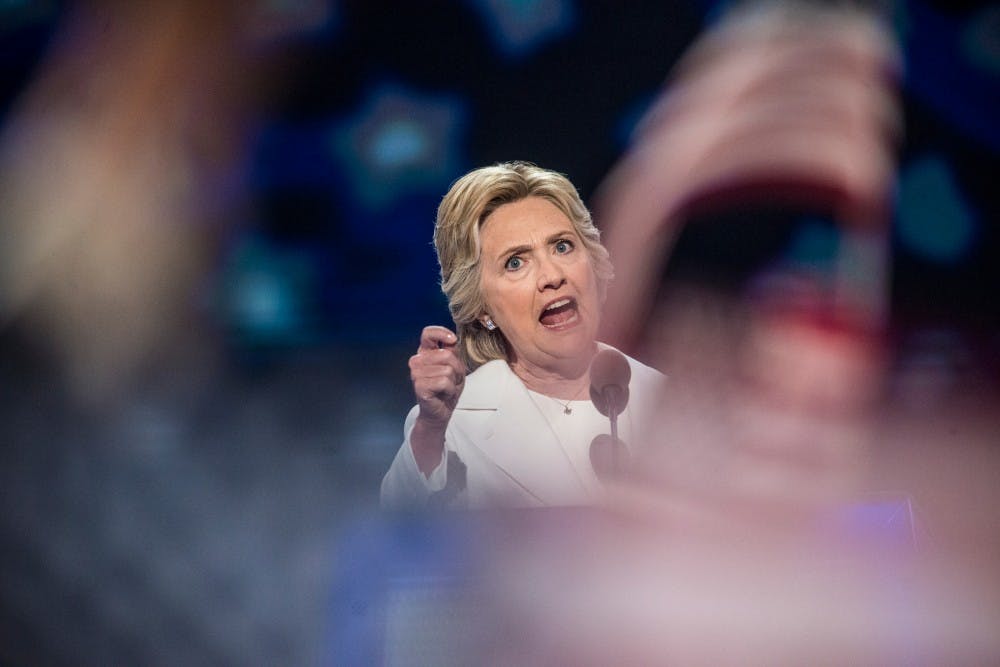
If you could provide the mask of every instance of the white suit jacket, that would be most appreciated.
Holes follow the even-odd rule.
[[[418,414],[418,406],[411,409],[405,421],[404,441],[381,484],[381,500],[384,507],[396,509],[418,509],[430,504],[475,508],[585,505],[595,503],[594,491],[582,481],[558,439],[524,385],[503,360],[493,360],[470,373],[446,431],[442,461],[428,478],[418,470],[408,439]],[[628,407],[618,420],[619,436],[634,451],[641,446],[637,430],[653,413],[664,378],[661,373],[627,356],[631,369]]]

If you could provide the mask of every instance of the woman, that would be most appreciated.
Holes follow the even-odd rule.
[[[573,185],[562,175],[526,163],[514,162],[477,169],[455,182],[438,209],[434,240],[441,268],[442,284],[459,335],[439,325],[424,328],[417,353],[409,361],[417,403],[406,418],[403,444],[382,483],[382,503],[392,507],[415,507],[426,503],[476,507],[565,505],[589,504],[600,498],[602,486],[590,462],[590,445],[595,436],[609,431],[609,421],[589,401],[589,366],[601,346],[595,339],[612,266],[599,234]],[[663,375],[629,358],[631,398],[619,421],[619,436],[631,449],[637,445],[635,427],[641,423]]]

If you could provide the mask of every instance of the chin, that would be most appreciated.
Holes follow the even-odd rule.
[[[596,332],[584,326],[578,325],[565,328],[555,329],[546,329],[546,332],[558,340],[558,344],[554,351],[555,356],[564,357],[579,357],[590,353],[596,343]]]

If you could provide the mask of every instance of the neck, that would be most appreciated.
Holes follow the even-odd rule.
[[[522,358],[516,357],[510,362],[511,371],[531,390],[564,401],[581,399],[586,396],[586,390],[589,385],[589,364],[597,350],[596,343],[589,354],[582,358],[566,359],[550,365],[533,364]]]

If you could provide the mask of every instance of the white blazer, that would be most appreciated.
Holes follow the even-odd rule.
[[[408,440],[418,413],[418,406],[413,406],[404,422],[404,441],[381,484],[381,502],[384,507],[395,509],[418,509],[430,504],[475,508],[589,505],[598,500],[574,468],[568,455],[524,385],[503,360],[493,360],[466,376],[465,386],[446,430],[442,460],[429,477],[419,471]],[[653,415],[664,378],[660,372],[626,356],[631,368],[628,407],[618,420],[619,436],[633,450],[637,449],[636,430]]]

